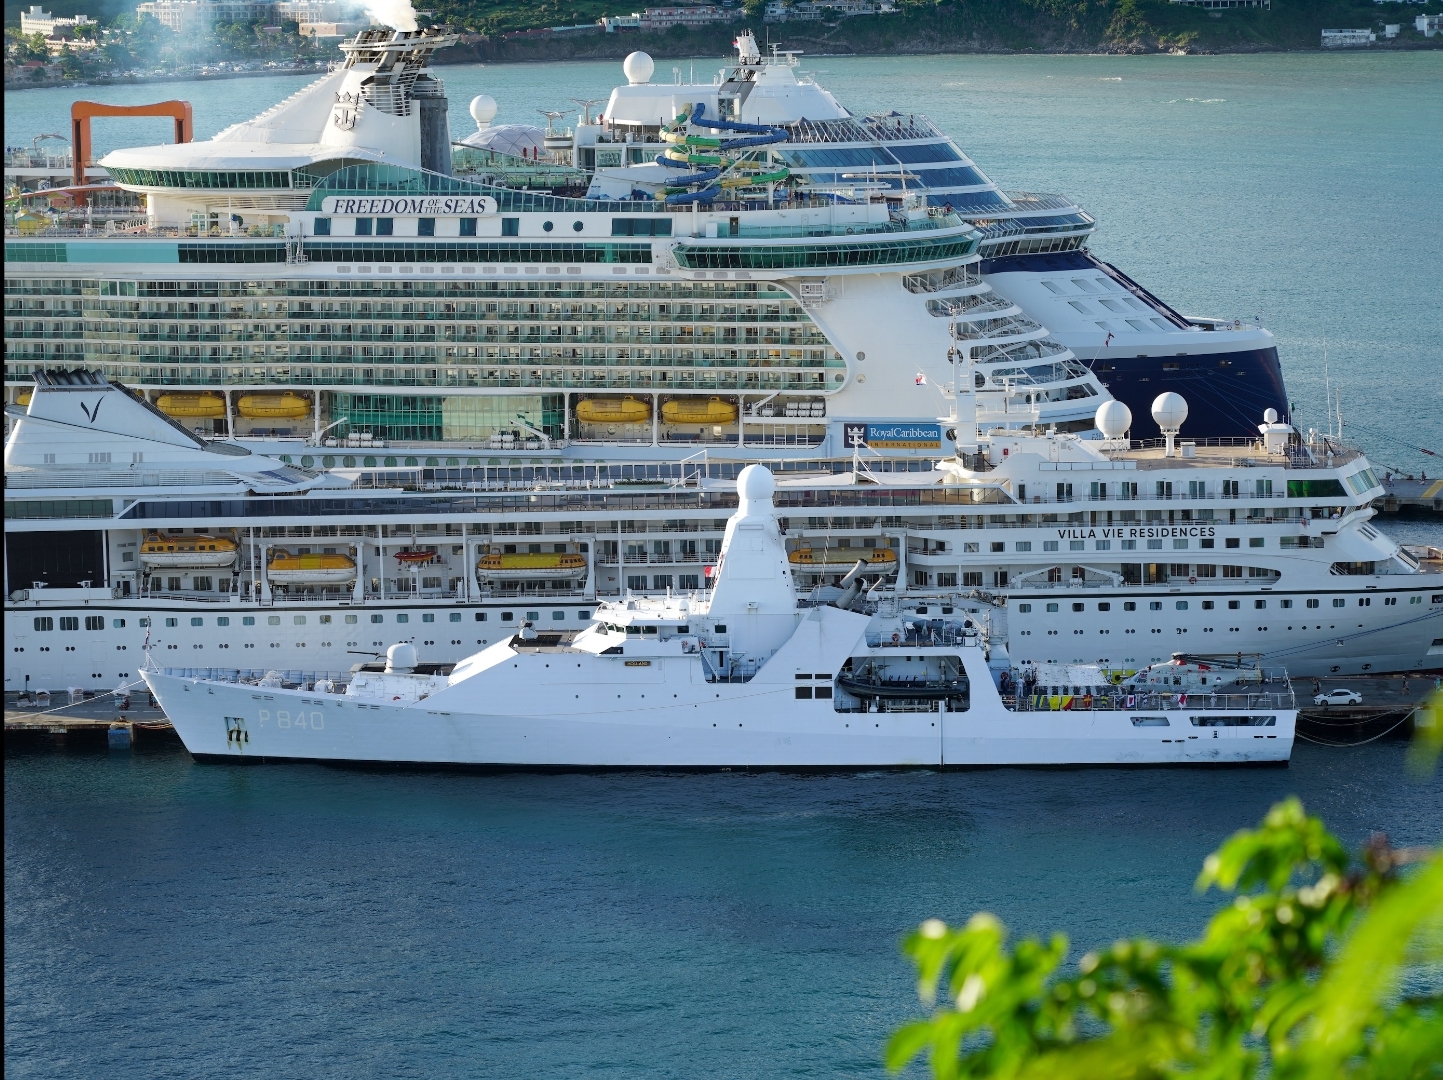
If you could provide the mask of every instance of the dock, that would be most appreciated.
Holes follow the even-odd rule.
[[[1420,512],[1431,514],[1443,515],[1443,480],[1437,479],[1432,480],[1393,477],[1384,481],[1385,495],[1374,501],[1374,506],[1383,514],[1408,514]]]
[[[112,695],[103,695],[71,705],[63,693],[55,693],[48,707],[22,705],[16,693],[6,693],[4,715],[6,753],[45,750],[70,752],[156,749],[181,746],[179,739],[161,709],[150,702],[148,692],[132,693],[130,709],[121,709],[119,701]]]

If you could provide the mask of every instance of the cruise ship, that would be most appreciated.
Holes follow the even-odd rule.
[[[428,65],[445,36],[368,30],[346,45],[346,64],[275,108],[208,141],[113,152],[101,163],[120,187],[144,197],[148,218],[79,236],[7,234],[7,688],[104,687],[137,676],[140,646],[248,667],[337,671],[406,637],[432,662],[454,662],[528,621],[576,629],[607,596],[704,590],[743,466],[765,462],[776,476],[796,583],[822,598],[862,559],[871,601],[991,611],[1019,659],[1142,667],[1186,650],[1274,654],[1295,674],[1427,667],[1443,598],[1430,554],[1404,551],[1367,525],[1377,480],[1361,455],[1322,434],[1295,432],[1273,406],[1215,374],[1132,399],[1085,350],[1112,346],[1058,332],[997,285],[1056,296],[1064,323],[1105,300],[1142,315],[1148,295],[1111,269],[1004,269],[1005,259],[1083,259],[1092,219],[994,186],[921,116],[855,117],[781,52],[764,58],[745,34],[736,60],[710,84],[655,84],[650,58],[634,53],[604,112],[566,132],[491,128],[494,106],[473,102],[477,135],[451,143],[444,89]],[[1149,311],[1157,334],[1247,351],[1262,337]],[[1220,436],[1218,401],[1249,416]]]

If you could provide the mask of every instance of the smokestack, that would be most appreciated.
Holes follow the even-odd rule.
[[[448,102],[442,82],[428,75],[420,75],[414,84],[413,98],[418,104],[422,169],[448,175],[452,175],[452,157],[448,113]]]

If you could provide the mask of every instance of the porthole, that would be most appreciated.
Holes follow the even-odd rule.
[[[573,226],[572,227],[575,232],[579,232],[583,231],[583,222],[579,220],[573,222]]]
[[[543,230],[548,233],[552,231],[554,226],[552,222],[548,220],[543,223]]]

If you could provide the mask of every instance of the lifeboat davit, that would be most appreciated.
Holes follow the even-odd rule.
[[[897,554],[890,549],[827,548],[815,549],[804,542],[799,548],[789,553],[788,558],[793,569],[821,574],[845,573],[851,570],[859,559],[865,559],[868,565],[865,573],[895,574],[898,568]]]
[[[167,393],[160,396],[156,404],[161,411],[174,418],[195,419],[223,419],[226,415],[225,399],[220,395],[213,393]]]
[[[275,584],[329,584],[348,583],[356,578],[356,564],[351,557],[339,554],[304,554],[294,555],[285,549],[278,549],[272,554],[267,570],[268,577]]]
[[[172,535],[152,533],[141,543],[139,557],[143,567],[159,569],[201,568],[212,569],[225,568],[234,564],[238,550],[237,542],[227,538],[205,535]]]
[[[623,398],[601,398],[583,399],[576,406],[576,416],[579,421],[587,423],[644,423],[651,418],[651,407],[647,402],[631,397]]]
[[[484,580],[558,579],[573,579],[586,574],[586,556],[576,553],[511,553],[507,554],[486,554],[481,557],[477,565],[479,576]]]
[[[241,396],[237,402],[236,408],[240,416],[249,419],[305,419],[311,415],[311,406],[309,401],[301,395],[289,392],[278,394],[246,394]]]
[[[427,564],[433,561],[438,557],[435,551],[423,549],[403,549],[394,553],[394,558],[404,566],[414,566]]]
[[[670,424],[690,424],[729,425],[735,423],[738,415],[737,406],[715,397],[704,399],[697,397],[671,399],[662,404],[661,413],[663,421]]]

